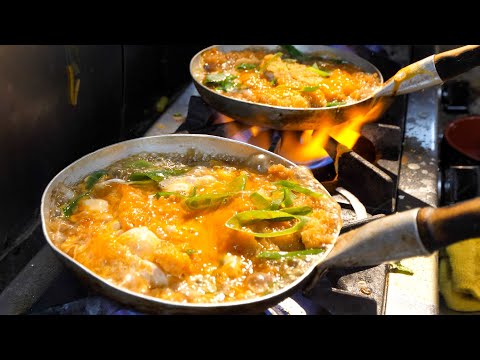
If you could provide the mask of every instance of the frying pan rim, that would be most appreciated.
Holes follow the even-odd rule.
[[[301,108],[295,107],[288,107],[265,104],[231,97],[222,94],[211,89],[198,80],[193,71],[194,63],[201,55],[203,53],[213,48],[220,46],[229,46],[227,45],[220,45],[216,44],[208,47],[201,50],[194,55],[190,61],[189,70],[191,76],[196,85],[200,86],[207,91],[226,99],[231,100],[250,105],[253,105],[268,109],[274,109],[295,112],[301,112],[325,110],[331,110],[350,107],[352,106],[361,104],[374,98],[376,93],[384,86],[385,82],[382,74],[378,68],[370,62],[355,53],[348,53],[339,49],[331,48],[333,53],[347,54],[350,56],[358,58],[367,63],[374,69],[380,80],[379,88],[368,97],[352,103],[341,105],[326,107]],[[354,65],[364,69],[355,62]],[[253,45],[256,46],[261,49],[261,45]],[[236,46],[243,46],[241,45],[233,45]],[[324,45],[322,46],[329,47]]]
[[[50,215],[46,213],[47,195],[51,193],[50,189],[56,184],[58,178],[75,166],[79,163],[115,147],[150,139],[157,139],[177,137],[202,138],[210,138],[215,141],[224,141],[251,148],[269,156],[276,158],[295,167],[300,167],[287,159],[281,156],[259,147],[236,140],[221,137],[212,135],[198,134],[164,134],[137,138],[119,142],[101,148],[85,155],[68,165],[55,175],[46,187],[42,195],[41,202],[41,216],[42,230],[47,243],[62,260],[80,269],[86,274],[102,284],[115,291],[128,294],[130,296],[158,304],[160,306],[165,306],[174,307],[187,310],[202,309],[219,308],[223,309],[227,308],[244,306],[257,303],[266,302],[272,298],[281,296],[297,286],[300,286],[303,281],[312,274],[316,267],[325,260],[335,244],[328,244],[325,248],[325,252],[304,271],[303,274],[284,287],[270,294],[245,300],[216,303],[185,303],[175,302],[143,294],[126,289],[111,283],[102,277],[96,274],[85,266],[59,249],[52,241],[47,230],[47,216]],[[339,230],[335,237],[336,240],[339,235]],[[327,189],[324,190],[331,196]]]

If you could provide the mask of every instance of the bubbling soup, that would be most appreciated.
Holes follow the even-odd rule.
[[[71,186],[63,185],[55,190],[53,194],[55,204],[50,213],[47,230],[55,246],[109,283],[141,294],[180,303],[221,303],[257,298],[274,292],[293,282],[323,256],[326,249],[335,241],[341,226],[340,207],[307,169],[262,163],[260,156],[241,159],[225,156],[206,156],[193,151],[185,154],[140,153],[121,160],[88,175],[85,179]]]

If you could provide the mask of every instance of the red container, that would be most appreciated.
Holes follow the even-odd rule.
[[[459,118],[450,123],[446,128],[444,132],[445,138],[450,146],[464,155],[480,162],[480,115],[473,115]]]

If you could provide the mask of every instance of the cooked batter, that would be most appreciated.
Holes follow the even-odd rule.
[[[287,53],[269,53],[260,49],[225,52],[212,48],[202,54],[202,64],[204,72],[202,81],[204,85],[226,96],[257,103],[286,107],[299,108],[316,108],[337,106],[350,104],[369,97],[382,85],[377,73],[366,73],[354,65],[345,61],[323,57],[301,56],[293,58]]]

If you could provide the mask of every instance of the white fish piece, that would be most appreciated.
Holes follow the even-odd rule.
[[[152,286],[156,287],[160,287],[168,285],[168,280],[165,274],[158,266],[151,262],[146,260],[141,260],[142,268],[139,272],[144,278],[148,279]]]
[[[243,265],[242,257],[228,253],[223,257],[223,266],[221,267],[222,271],[223,272],[228,276],[233,278],[238,277],[242,275]]]
[[[162,181],[160,184],[163,191],[170,192],[175,192],[190,193],[195,186],[199,186],[208,184],[217,181],[217,179],[211,175],[198,176],[187,175],[183,176],[179,176],[171,177]]]
[[[136,227],[138,228],[133,228],[125,232],[118,237],[117,241],[127,246],[132,253],[144,259],[151,259],[153,256],[154,249],[158,246],[161,240],[150,230],[146,227]]]
[[[109,205],[108,201],[101,199],[84,199],[83,201],[82,199],[82,204],[88,211],[103,212],[108,212],[109,206]]]
[[[168,285],[168,279],[164,272],[156,265],[150,261],[144,260],[135,255],[131,254],[130,255],[134,261],[132,261],[133,266],[130,267],[125,275],[123,280],[120,284],[120,286],[124,286],[128,288],[135,289],[142,293],[146,293],[150,287],[162,287]]]

